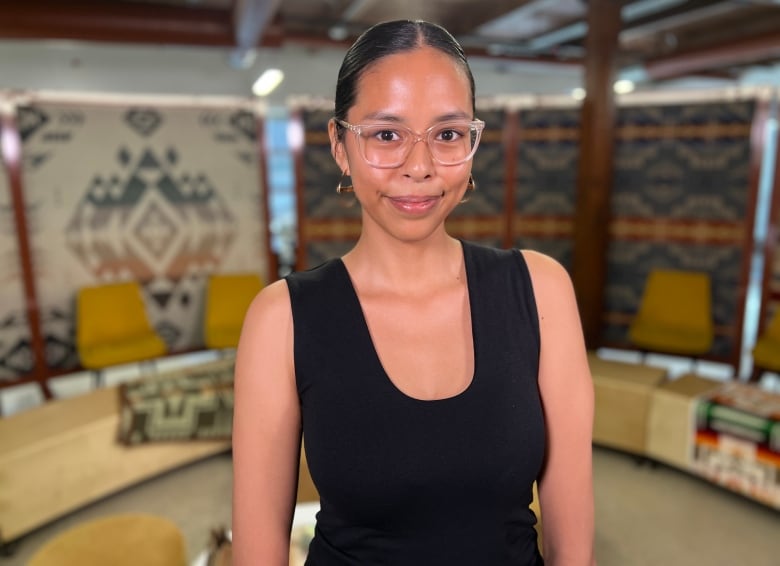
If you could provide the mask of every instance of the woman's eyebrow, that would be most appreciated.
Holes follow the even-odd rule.
[[[457,120],[472,120],[471,114],[463,112],[452,112],[437,117],[436,122],[443,122]]]
[[[386,123],[394,123],[403,124],[404,120],[398,116],[393,114],[378,111],[376,112],[372,112],[361,118],[361,122],[368,120]],[[436,116],[432,122],[433,124],[456,120],[472,120],[471,114],[465,112],[455,111]]]
[[[391,114],[380,111],[376,112],[373,112],[366,115],[360,121],[369,120],[385,122],[396,123],[401,123],[404,121],[396,115]]]

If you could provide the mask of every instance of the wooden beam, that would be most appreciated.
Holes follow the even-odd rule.
[[[648,61],[644,64],[645,70],[652,80],[667,79],[715,69],[722,69],[729,66],[751,64],[780,57],[780,30],[758,36],[750,37],[727,43],[722,43],[714,47],[698,49]]]
[[[155,5],[117,0],[110,2],[95,0],[26,0],[22,2],[0,2],[0,38],[39,39],[66,39],[111,42],[179,44],[219,46],[229,46],[235,44],[230,11],[217,9]]]
[[[22,145],[21,137],[13,114],[10,108],[0,109],[0,156],[5,164],[9,182],[21,271],[24,296],[24,311],[29,325],[33,370],[30,377],[40,385],[47,400],[53,397],[46,382],[47,374],[47,364],[45,354],[45,342],[42,331],[33,264],[32,263],[32,250],[28,235],[28,228],[21,173]]]
[[[504,205],[506,213],[505,229],[503,236],[503,244],[505,248],[515,247],[514,236],[516,190],[518,143],[519,119],[518,110],[506,110],[503,137],[505,166],[505,186],[504,190],[505,196]]]
[[[586,96],[582,104],[580,148],[577,183],[577,199],[574,220],[574,238],[572,278],[576,293],[587,347],[593,349],[600,346],[609,237],[610,199],[612,186],[615,118],[614,82],[618,41],[621,25],[621,2],[617,0],[590,0],[588,10],[588,34],[586,38],[585,80]]]

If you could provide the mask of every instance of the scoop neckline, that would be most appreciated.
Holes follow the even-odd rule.
[[[402,390],[393,380],[387,371],[382,362],[370,331],[360,299],[349,272],[342,258],[336,258],[347,281],[352,299],[356,305],[360,316],[361,331],[370,346],[372,359],[378,368],[384,381],[394,390],[404,398],[413,402],[426,404],[452,402],[464,397],[472,390],[477,379],[479,363],[478,339],[475,330],[475,305],[473,287],[473,273],[466,242],[460,240],[466,275],[466,282],[470,314],[471,342],[473,350],[474,364],[471,378],[465,388],[451,396],[428,399],[416,397]]]

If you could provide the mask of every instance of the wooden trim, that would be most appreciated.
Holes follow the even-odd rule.
[[[53,38],[91,41],[200,45],[213,46],[230,46],[235,44],[231,11],[211,8],[166,6],[116,0],[109,2],[98,0],[26,0],[22,2],[0,2],[0,38],[49,39]]]
[[[720,44],[714,47],[696,49],[649,61],[643,65],[649,77],[654,80],[663,80],[683,76],[687,74],[721,68],[731,65],[749,64],[764,60],[776,58],[780,53],[780,33],[774,31],[769,33]]]
[[[0,139],[0,152],[7,172],[14,216],[25,303],[24,306],[30,330],[33,367],[32,377],[39,383],[47,400],[52,396],[45,380],[47,365],[45,353],[45,342],[42,331],[39,305],[35,283],[35,278],[26,212],[21,171],[22,141],[15,118],[11,113],[0,112],[0,131],[3,135]]]

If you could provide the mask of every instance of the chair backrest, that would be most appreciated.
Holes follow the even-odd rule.
[[[133,281],[80,288],[77,295],[77,343],[84,345],[107,342],[149,332],[151,327],[139,284]]]
[[[769,323],[765,329],[763,335],[770,337],[776,341],[780,341],[780,306],[775,311],[771,318]]]
[[[702,323],[711,324],[711,285],[709,275],[703,272],[658,269],[654,269],[649,274],[641,302],[638,317],[655,319],[667,324],[682,328],[687,327],[699,327]]]
[[[215,274],[210,276],[207,285],[205,323],[206,328],[238,326],[242,324],[244,316],[253,298],[263,288],[263,282],[259,275],[252,273],[234,273],[230,274]]]

